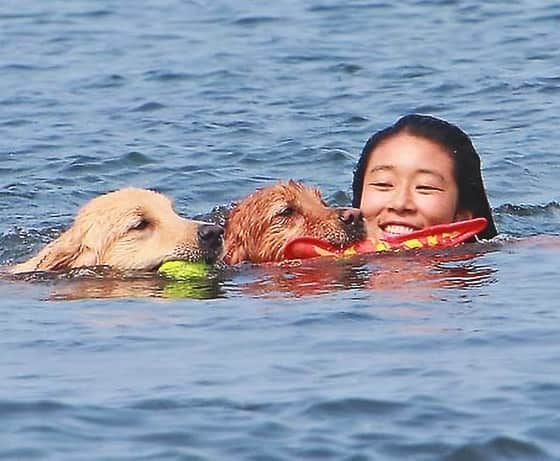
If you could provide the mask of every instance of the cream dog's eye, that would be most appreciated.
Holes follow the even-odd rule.
[[[150,224],[150,223],[147,219],[143,218],[141,218],[131,226],[131,230],[143,230],[147,228]]]

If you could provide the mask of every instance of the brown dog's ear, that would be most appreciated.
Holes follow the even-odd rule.
[[[82,232],[75,226],[65,232],[54,241],[45,246],[36,256],[23,263],[17,265],[13,267],[12,272],[23,272],[39,270],[63,270],[75,267],[86,266],[92,266],[98,264],[98,257],[95,251],[84,245]]]
[[[223,260],[226,264],[230,265],[234,265],[244,261],[248,259],[248,255],[246,249],[242,246],[233,244],[228,247],[224,249],[224,256]]]
[[[248,236],[244,234],[248,231],[241,220],[242,216],[240,216],[239,208],[238,206],[231,211],[225,224],[224,235],[223,260],[226,264],[231,265],[239,263],[248,259],[249,255],[245,244]]]
[[[248,252],[244,244],[244,240],[242,235],[245,229],[239,227],[239,224],[232,222],[230,215],[230,220],[227,222],[224,235],[223,260],[226,264],[231,265],[239,263],[248,259]],[[235,216],[234,212],[233,216]]]

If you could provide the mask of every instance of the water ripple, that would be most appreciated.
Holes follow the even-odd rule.
[[[233,24],[240,26],[250,26],[267,25],[273,23],[283,22],[284,20],[283,18],[262,16],[261,17],[257,16],[248,16],[240,18],[233,21]]]
[[[361,398],[344,398],[342,399],[332,400],[317,402],[309,405],[303,410],[303,414],[316,418],[324,417],[327,418],[332,417],[351,418],[369,415],[385,415],[389,414],[393,415],[403,411],[406,407],[405,403]]]
[[[558,244],[560,230],[557,130],[560,120],[558,57],[560,7],[553,2],[498,2],[443,0],[388,1],[226,2],[171,0],[136,3],[99,0],[92,2],[9,2],[0,15],[1,78],[0,149],[0,258],[3,263],[24,258],[57,236],[90,197],[133,184],[169,193],[183,215],[208,217],[223,222],[232,202],[266,184],[291,177],[319,186],[329,204],[347,206],[351,201],[352,170],[367,138],[410,111],[429,112],[458,124],[470,134],[482,158],[484,178],[502,237],[494,243],[438,252],[366,257],[293,269],[243,265],[196,283],[91,269],[0,279],[0,371],[1,457],[12,459],[345,459],[362,460],[559,459],[558,424]],[[551,237],[547,246],[531,236]]]
[[[460,461],[481,460],[479,461],[519,460],[528,461],[533,460],[538,461],[550,460],[554,459],[550,456],[536,444],[524,441],[520,439],[504,436],[500,436],[483,443],[470,443],[458,448],[448,455],[443,458],[446,461]]]
[[[543,205],[518,205],[507,203],[502,205],[495,210],[496,212],[515,216],[539,216],[541,215],[555,217],[560,214],[560,202],[553,201]]]
[[[157,102],[147,102],[130,110],[133,112],[150,112],[159,110],[165,108],[165,105],[162,104]]]
[[[55,413],[71,410],[71,406],[57,401],[46,400],[42,400],[31,402],[19,402],[0,400],[0,416],[3,418],[11,417],[17,414],[30,414],[51,415]]]
[[[198,79],[198,76],[194,74],[183,72],[173,72],[165,70],[153,70],[155,71],[150,71],[145,74],[145,78],[149,81],[151,80],[156,81],[167,82],[189,80]]]

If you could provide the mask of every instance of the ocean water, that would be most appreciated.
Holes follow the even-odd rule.
[[[6,0],[0,9],[0,265],[26,258],[69,225],[78,207],[94,196],[128,185],[158,189],[174,198],[177,210],[188,217],[204,217],[261,186],[291,177],[319,187],[331,205],[349,205],[353,168],[366,138],[408,112],[431,113],[456,123],[470,134],[483,160],[483,173],[501,236],[496,242],[443,251],[307,262],[295,268],[241,266],[196,282],[171,282],[140,274],[125,279],[92,275],[0,281],[0,459],[35,460],[404,460],[560,460],[560,332],[558,258],[560,254],[560,144],[556,135],[560,120],[560,6],[545,1],[377,1],[283,0],[271,2],[217,0],[73,1]]]

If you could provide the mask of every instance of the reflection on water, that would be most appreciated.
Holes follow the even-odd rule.
[[[322,257],[304,261],[296,260],[277,265],[265,265],[248,269],[252,276],[249,281],[241,284],[241,289],[244,295],[281,297],[286,295],[298,297],[323,294],[346,289],[365,287],[370,273],[360,263],[352,258],[336,259],[328,257]]]
[[[428,299],[439,289],[478,287],[493,281],[496,269],[486,265],[478,258],[490,250],[491,246],[482,246],[478,244],[436,251],[426,250],[394,254],[385,253],[364,255],[339,259],[327,257],[305,260],[287,261],[281,264],[247,265],[215,270],[206,277],[196,277],[183,280],[169,280],[152,273],[133,272],[129,273],[116,272],[106,267],[82,268],[61,273],[37,272],[11,277],[17,280],[35,283],[48,283],[51,287],[47,300],[67,300],[105,298],[127,298],[210,299],[233,296],[239,293],[255,297],[293,297],[316,296],[344,290],[363,289],[393,293],[413,299]]]
[[[185,298],[192,299],[213,299],[221,296],[220,286],[215,279],[210,278],[187,280],[166,280],[155,276],[149,279],[74,279],[61,284],[57,284],[52,288],[48,300],[70,300],[96,298],[147,298],[151,297],[177,299]]]
[[[476,248],[471,245],[464,248],[433,252],[422,252],[398,255],[390,255],[386,258],[378,258],[375,262],[376,266],[369,280],[367,288],[378,290],[404,290],[410,292],[426,290],[453,288],[467,288],[476,287],[492,282],[496,269],[488,266],[476,259],[485,253],[484,248]]]
[[[483,264],[478,258],[493,248],[489,245],[485,246],[475,244],[456,248],[435,251],[431,250],[413,251],[397,254],[383,253],[364,255],[340,259],[326,258],[317,258],[305,261],[294,261],[279,265],[270,265],[253,268],[255,278],[243,284],[243,293],[254,296],[284,296],[288,295],[297,297],[323,294],[340,290],[361,289],[399,293],[417,299],[428,297],[437,289],[478,287],[493,281],[496,269]]]
[[[106,267],[99,267],[74,269],[66,272],[36,272],[12,276],[13,280],[35,283],[48,283],[51,287],[47,299],[51,301],[60,300],[121,298],[148,298],[152,297],[176,299],[180,298],[197,299],[211,299],[222,297],[223,293],[219,281],[219,271],[212,272],[206,277],[195,277],[178,280],[170,280],[153,273],[135,272],[126,273],[118,272]]]

